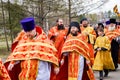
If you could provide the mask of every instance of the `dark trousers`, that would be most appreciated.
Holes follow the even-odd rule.
[[[104,69],[104,71],[100,71],[99,72],[100,80],[103,80],[103,77],[105,77],[107,77],[109,72],[109,70],[108,69]],[[103,72],[105,73],[104,76],[103,76]]]
[[[99,71],[100,80],[103,80],[103,71]]]
[[[115,68],[118,68],[118,58],[119,46],[118,42],[117,42],[114,40],[112,40],[111,45],[111,53],[113,61]]]

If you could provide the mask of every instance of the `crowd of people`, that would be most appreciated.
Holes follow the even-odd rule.
[[[108,77],[110,71],[116,71],[120,62],[119,43],[120,45],[120,22],[117,22],[115,18],[110,18],[106,23],[106,24],[102,23],[98,23],[97,27],[90,26],[90,22],[87,18],[83,18],[80,22],[74,21],[71,22],[67,28],[64,24],[64,20],[60,18],[56,20],[56,25],[53,27],[51,27],[47,34],[45,33],[41,27],[36,25],[33,17],[27,17],[20,21],[23,30],[21,31],[15,39],[11,47],[11,53],[6,60],[4,64],[0,60],[0,80],[96,80],[94,75],[94,71],[99,71],[99,79],[102,80],[105,78],[103,77]]]

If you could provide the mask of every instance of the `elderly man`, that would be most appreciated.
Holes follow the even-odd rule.
[[[116,19],[112,18],[110,18],[109,22],[110,20],[110,23],[107,30],[106,29],[105,35],[108,36],[108,37],[111,42],[111,52],[114,64],[115,68],[115,71],[118,67],[118,57],[119,49],[119,45],[118,41],[119,43],[119,38],[120,34],[119,30],[116,25]]]
[[[12,79],[13,80],[50,80],[51,67],[51,63],[55,65],[58,65],[58,60],[56,56],[55,55],[57,50],[56,49],[49,39],[48,39],[46,35],[43,31],[41,27],[35,25],[35,23],[34,18],[30,17],[29,17],[22,20],[21,19],[21,23],[23,30],[18,36],[15,40],[12,47],[12,53],[8,57],[6,61],[6,64],[9,63],[8,68],[7,68]],[[15,42],[15,46],[14,44]],[[16,68],[18,69],[15,69]]]

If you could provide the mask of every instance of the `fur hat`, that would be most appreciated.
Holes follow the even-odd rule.
[[[110,18],[109,22],[110,20],[110,23],[116,24],[116,19],[112,18]]]
[[[29,18],[25,18],[22,20],[20,22],[22,26],[22,27],[26,33],[27,32],[33,30],[35,27],[35,22],[33,17],[27,17]]]

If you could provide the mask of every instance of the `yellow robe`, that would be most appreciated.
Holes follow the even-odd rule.
[[[92,70],[97,70],[110,69],[114,69],[115,68],[113,63],[110,51],[111,45],[110,47],[110,42],[108,38],[109,37],[103,36],[99,36],[96,40],[94,47],[96,49],[98,46],[99,48],[103,47],[107,49],[107,51],[103,51],[101,50],[102,51],[97,51],[97,53],[95,59],[94,64],[92,68],[94,69]]]

